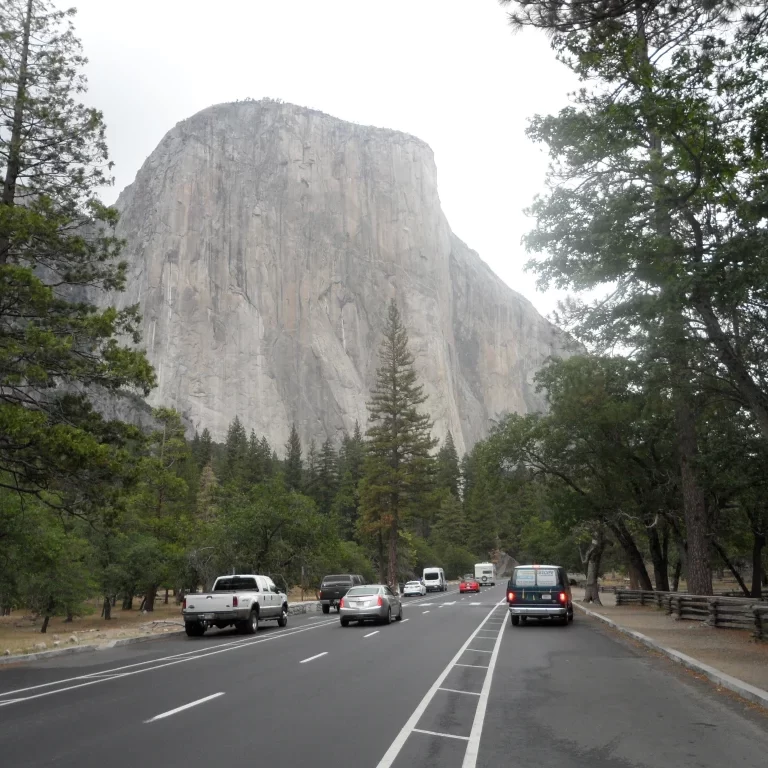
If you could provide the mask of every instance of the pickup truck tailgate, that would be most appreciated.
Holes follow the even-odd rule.
[[[197,594],[192,594],[187,596],[187,600],[186,613],[211,613],[232,610],[234,593],[223,593]]]

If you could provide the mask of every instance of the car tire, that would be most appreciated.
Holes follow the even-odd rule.
[[[283,605],[281,611],[280,617],[277,622],[279,627],[283,628],[287,626],[288,622],[288,609],[287,605]]]
[[[396,621],[402,621],[403,617],[402,604],[400,606],[398,615],[396,617]]]
[[[322,604],[321,609],[322,607],[322,612],[325,614],[329,614],[330,612],[330,605]]]
[[[242,634],[249,635],[255,634],[258,630],[259,616],[257,611],[252,611],[248,619],[238,624],[238,629]]]
[[[510,618],[511,618],[511,622],[512,626],[519,626],[520,622],[520,618],[521,617],[512,615]]]
[[[392,620],[391,612],[391,608],[388,608],[387,615],[385,619],[384,620],[384,624],[388,625],[391,624]]]
[[[205,627],[201,624],[197,622],[185,622],[185,631],[188,637],[200,637],[204,635],[205,631]]]
[[[340,623],[342,627],[348,627],[349,625],[349,619],[345,618],[341,618],[340,621]]]

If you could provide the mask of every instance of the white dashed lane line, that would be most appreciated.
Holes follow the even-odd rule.
[[[208,701],[215,699],[224,695],[224,692],[219,692],[200,699],[160,714],[144,722],[147,724],[166,718],[180,712],[199,705]]]
[[[301,661],[299,663],[303,664],[324,656],[328,654],[328,652],[324,652],[317,654]]]
[[[375,631],[371,632],[363,636],[363,639],[370,637],[379,633],[379,629]]]

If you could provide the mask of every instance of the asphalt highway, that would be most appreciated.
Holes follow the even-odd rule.
[[[268,623],[255,636],[243,637],[231,631],[213,632],[201,638],[171,638],[92,653],[0,668],[0,763],[4,766],[75,768],[165,768],[230,764],[235,765],[397,768],[460,768],[540,765],[549,768],[764,767],[768,756],[768,718],[663,660],[632,647],[610,631],[577,613],[570,627],[530,624],[513,629],[506,612],[502,585],[473,596],[454,592],[405,600],[404,621],[385,626],[340,627],[337,615],[291,616],[285,630]]]

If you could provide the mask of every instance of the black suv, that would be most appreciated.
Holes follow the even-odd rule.
[[[530,618],[556,620],[565,626],[573,620],[573,607],[571,589],[566,571],[563,567],[550,565],[523,565],[515,568],[512,576],[507,585],[507,599],[512,625],[516,626]]]
[[[323,613],[329,614],[331,607],[335,607],[338,613],[340,600],[344,597],[348,590],[355,586],[361,586],[366,583],[363,577],[357,574],[339,574],[325,576],[321,583],[319,597],[321,604]]]

